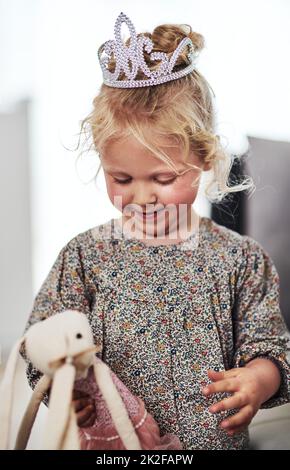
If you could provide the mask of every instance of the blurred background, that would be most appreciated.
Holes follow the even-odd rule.
[[[112,37],[115,21],[121,10],[131,18],[138,32],[151,31],[158,23],[188,23],[205,37],[206,45],[199,58],[198,67],[213,88],[218,115],[217,131],[226,147],[234,154],[243,155],[241,162],[233,167],[233,173],[251,175],[254,179],[257,189],[252,195],[237,194],[230,203],[222,206],[210,205],[201,191],[194,206],[201,215],[210,216],[219,223],[251,236],[261,243],[273,259],[280,275],[281,291],[281,310],[286,322],[290,327],[290,254],[290,197],[290,62],[289,57],[290,35],[290,2],[286,0],[181,0],[155,0],[144,4],[130,0],[105,0],[0,0],[0,167],[1,171],[0,200],[1,220],[0,243],[0,306],[1,324],[0,333],[1,355],[3,362],[15,340],[21,336],[35,296],[62,247],[77,234],[119,215],[106,195],[103,173],[99,174],[96,185],[92,179],[98,167],[98,156],[89,153],[77,162],[77,152],[73,150],[77,144],[81,120],[90,112],[94,96],[98,93],[102,78],[97,56],[97,47]],[[284,440],[290,441],[290,426],[287,414],[287,428],[277,445],[285,448]],[[273,446],[260,431],[256,437],[259,446]],[[271,411],[263,410],[271,422]],[[278,407],[285,421],[284,407]],[[123,27],[122,32],[127,37],[128,31]]]

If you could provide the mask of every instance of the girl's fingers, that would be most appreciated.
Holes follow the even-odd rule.
[[[94,423],[96,418],[96,414],[94,411],[93,413],[87,421],[83,422],[80,426],[81,427],[91,427]]]
[[[215,413],[231,409],[237,408],[241,408],[247,404],[248,402],[245,396],[240,393],[237,393],[232,396],[224,399],[216,403],[215,403],[208,408],[211,413]]]
[[[88,421],[95,412],[94,406],[92,405],[90,405],[78,412],[77,413],[77,422],[79,426],[83,426],[86,421]]]
[[[76,413],[77,412],[80,411],[90,405],[93,405],[92,399],[88,398],[81,398],[77,399],[72,401],[74,402],[72,402],[75,408]]]
[[[237,391],[238,384],[237,383],[234,378],[227,378],[229,379],[220,380],[216,382],[212,383],[208,385],[202,389],[202,393],[206,396],[208,396],[214,393],[223,392],[233,392]]]
[[[236,377],[238,374],[238,369],[232,369],[225,371],[215,371],[211,369],[210,368],[207,372],[210,379],[215,382],[221,380],[225,379],[230,378]]]
[[[244,406],[240,411],[233,416],[222,421],[220,425],[221,428],[226,430],[230,430],[230,429],[243,426],[247,426],[251,421],[253,417],[253,413],[251,407],[249,406]]]

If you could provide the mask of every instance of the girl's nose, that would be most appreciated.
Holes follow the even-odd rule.
[[[155,207],[157,199],[156,195],[150,186],[151,185],[142,184],[137,187],[136,187],[133,193],[133,197],[132,198],[134,202],[134,204],[138,205],[137,210],[142,210],[146,211],[146,204],[150,204],[155,206],[152,207]]]

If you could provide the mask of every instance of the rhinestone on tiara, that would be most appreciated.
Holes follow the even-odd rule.
[[[137,36],[133,23],[122,11],[117,18],[114,29],[115,36],[115,40],[108,40],[99,47],[98,52],[98,57],[103,74],[103,81],[108,87],[129,88],[142,87],[156,85],[180,78],[188,74],[194,70],[195,66],[195,60],[198,54],[194,52],[194,47],[191,39],[187,37],[182,40],[175,50],[170,59],[168,59],[167,54],[162,52],[154,52],[150,54],[150,60],[161,60],[158,70],[151,71],[145,62],[143,48],[149,54],[152,50],[154,45],[150,38],[144,35]],[[179,55],[187,45],[190,50],[187,56],[190,62],[186,67],[176,72],[172,72]],[[121,36],[121,32],[122,22],[127,24],[130,34],[130,45],[126,46],[123,42]],[[110,72],[107,67],[109,60],[113,54],[116,64],[114,72]],[[135,79],[140,68],[149,79],[141,80]],[[122,71],[126,74],[127,80],[117,80]],[[132,67],[128,66],[130,60]],[[105,52],[106,56],[102,57]]]

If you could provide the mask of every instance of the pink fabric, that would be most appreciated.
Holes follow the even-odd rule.
[[[96,420],[92,427],[85,428],[79,428],[79,433],[82,450],[121,450],[126,449],[115,428],[105,402],[97,385],[94,376],[92,366],[89,370],[87,379],[80,379],[75,382],[74,389],[88,394],[95,400],[96,412]],[[133,395],[118,377],[111,371],[112,378],[122,398],[140,441],[143,450],[167,449],[174,450],[182,450],[182,445],[178,437],[173,434],[167,434],[160,437],[159,427],[151,414],[146,411],[144,403],[139,397]]]

